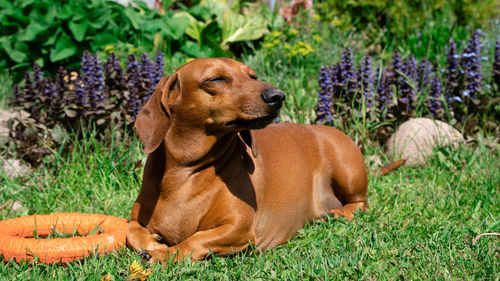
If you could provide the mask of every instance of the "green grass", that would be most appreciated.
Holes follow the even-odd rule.
[[[482,237],[476,245],[472,244],[473,237],[485,232],[500,232],[500,206],[499,193],[500,179],[499,150],[469,144],[456,150],[448,149],[439,150],[442,157],[433,158],[427,167],[399,169],[382,178],[370,177],[369,197],[370,209],[349,223],[342,219],[315,222],[305,227],[289,243],[259,254],[250,251],[245,255],[240,254],[224,258],[218,257],[195,263],[186,261],[166,266],[165,271],[160,264],[152,267],[154,271],[148,280],[188,279],[195,280],[307,280],[392,280],[396,279],[457,280],[496,280],[500,278],[499,237]],[[12,180],[0,173],[0,202],[20,201],[24,209],[12,213],[6,205],[0,211],[0,220],[24,215],[63,212],[101,213],[128,218],[132,205],[139,191],[142,169],[135,169],[134,164],[144,158],[136,138],[126,138],[104,146],[91,133],[77,143],[65,159],[56,151],[52,162],[40,168],[27,178]],[[104,257],[91,256],[87,259],[62,266],[31,263],[0,263],[0,280],[97,280],[106,273],[112,274],[117,281],[126,279],[129,265],[140,257],[127,248]]]

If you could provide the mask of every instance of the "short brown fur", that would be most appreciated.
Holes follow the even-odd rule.
[[[192,61],[179,68],[173,75],[162,79],[152,97],[139,113],[135,126],[146,153],[150,153],[145,166],[141,191],[133,207],[127,234],[127,243],[151,262],[189,257],[193,260],[201,260],[210,253],[225,255],[243,250],[251,243],[260,251],[287,242],[305,223],[331,215],[352,220],[356,211],[367,209],[367,175],[361,152],[349,138],[337,129],[319,125],[273,124],[267,126],[277,114],[282,104],[282,92],[268,83],[257,80],[254,71],[247,66],[234,60],[205,58]]]

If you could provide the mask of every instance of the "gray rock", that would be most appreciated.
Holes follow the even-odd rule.
[[[406,159],[406,165],[412,166],[419,165],[424,165],[427,163],[426,158],[432,155],[433,149],[437,147],[450,146],[458,147],[459,144],[464,142],[464,138],[461,133],[446,123],[440,121],[427,118],[417,118],[408,120],[399,126],[394,134],[390,137],[386,146],[388,154],[391,160],[400,159]]]

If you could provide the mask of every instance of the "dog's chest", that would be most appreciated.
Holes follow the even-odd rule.
[[[148,225],[148,229],[153,233],[161,235],[169,246],[178,244],[199,231],[200,223],[203,216],[206,212],[207,204],[211,197],[207,189],[197,188],[205,184],[194,177],[182,185],[178,187],[176,191],[169,194],[158,201],[154,209],[153,216]]]

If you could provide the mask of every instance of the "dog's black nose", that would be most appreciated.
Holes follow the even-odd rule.
[[[264,91],[261,96],[264,101],[271,107],[276,108],[280,108],[282,105],[285,98],[285,93],[282,91],[276,88],[269,88],[265,90]]]

